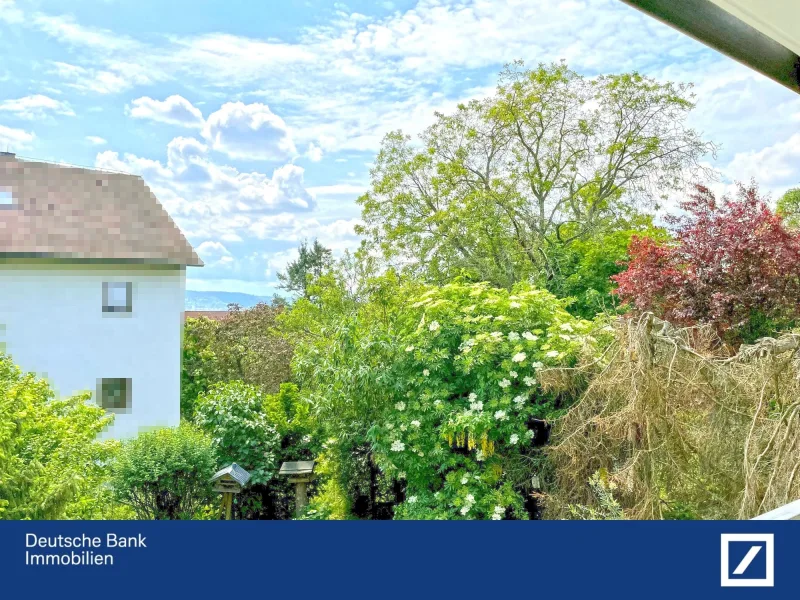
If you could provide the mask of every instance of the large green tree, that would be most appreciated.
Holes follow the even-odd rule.
[[[435,123],[421,135],[421,145],[412,144],[410,137],[399,131],[387,134],[373,170],[371,190],[358,200],[363,209],[363,225],[358,229],[386,258],[431,281],[441,283],[459,274],[507,287],[529,278],[545,280],[548,287],[562,285],[564,253],[584,240],[643,225],[636,209],[685,183],[685,176],[701,170],[700,159],[715,148],[684,122],[693,105],[690,85],[657,82],[636,73],[585,78],[559,63],[528,69],[516,62],[502,71],[496,95],[459,106],[452,115],[437,114]]]

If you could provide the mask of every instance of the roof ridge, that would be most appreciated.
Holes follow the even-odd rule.
[[[34,162],[53,165],[56,166],[76,168],[103,173],[126,175],[142,179],[142,177],[133,173],[123,171],[107,169],[103,169],[93,166],[82,165],[70,163],[63,161],[56,161],[48,160],[32,157],[18,155],[14,155],[15,159],[21,160],[27,162]]]

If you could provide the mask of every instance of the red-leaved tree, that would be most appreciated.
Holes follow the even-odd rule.
[[[686,214],[667,218],[675,233],[674,242],[664,245],[647,238],[634,238],[629,247],[630,262],[627,271],[613,277],[618,284],[617,294],[626,302],[641,311],[650,311],[680,326],[711,322],[726,339],[734,343],[747,342],[793,324],[800,314],[800,234],[786,229],[779,218],[759,195],[755,183],[747,187],[740,185],[735,199],[725,196],[718,201],[709,189],[698,185],[687,201],[680,203]]]

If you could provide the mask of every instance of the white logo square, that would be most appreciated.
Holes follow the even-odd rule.
[[[774,534],[721,534],[721,587],[774,587]],[[759,542],[763,544],[753,544],[737,565],[729,565],[729,548],[730,542]],[[748,568],[756,557],[761,553],[763,547],[765,554],[765,576],[754,578],[731,577],[745,574]]]

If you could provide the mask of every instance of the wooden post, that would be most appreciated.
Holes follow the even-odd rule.
[[[224,494],[226,497],[226,520],[232,520],[232,506],[233,494],[228,492]]]
[[[307,504],[307,481],[296,481],[296,516],[299,517],[302,515],[304,509]]]

